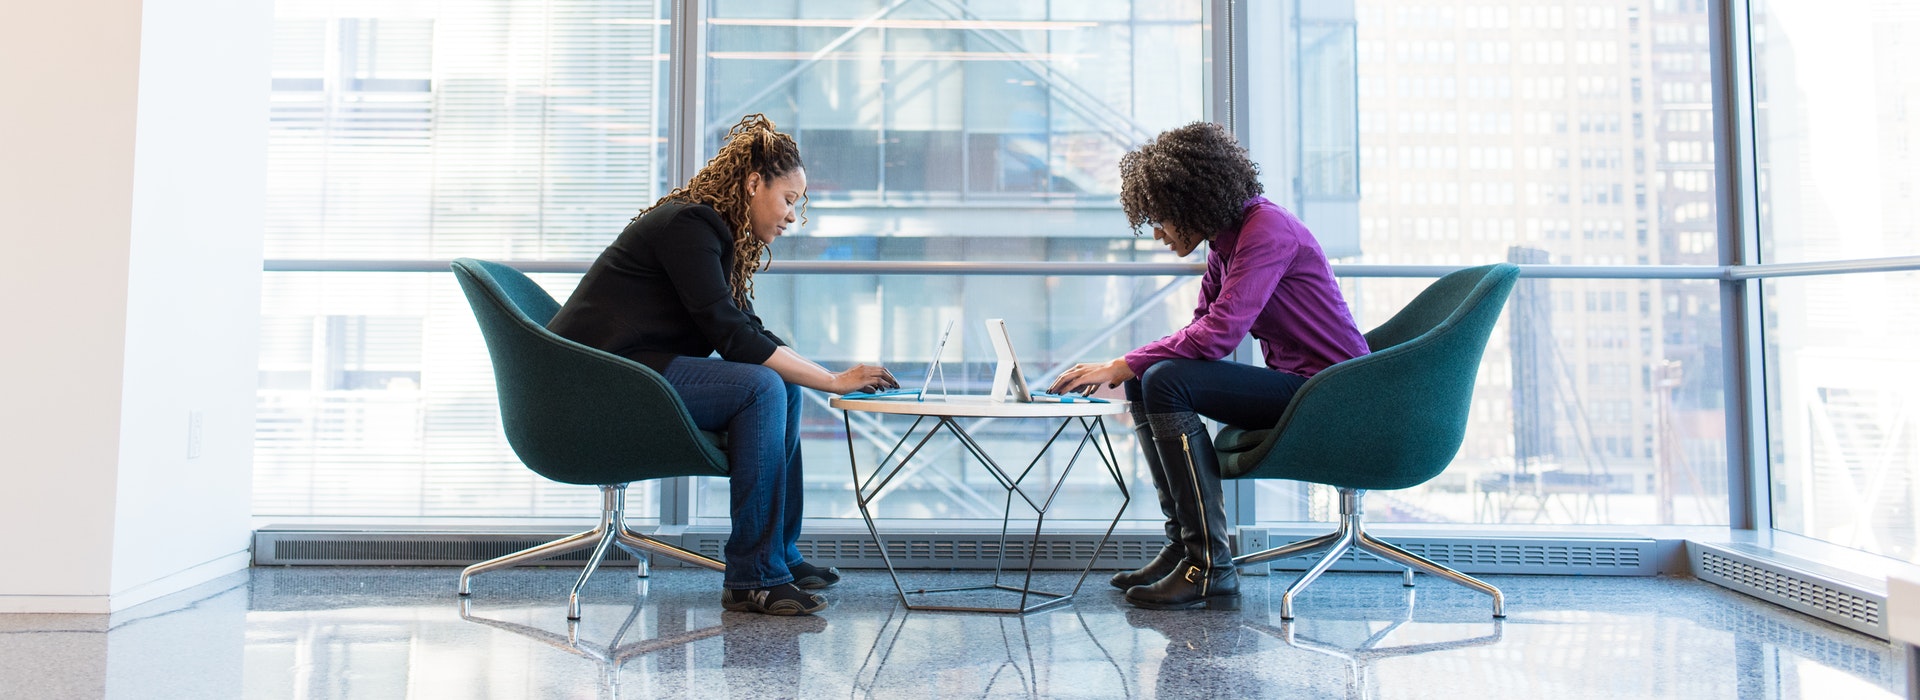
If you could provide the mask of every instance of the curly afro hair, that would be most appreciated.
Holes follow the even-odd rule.
[[[1164,132],[1120,159],[1121,205],[1136,236],[1143,226],[1169,224],[1184,234],[1198,233],[1210,240],[1218,234],[1243,223],[1245,201],[1264,192],[1258,177],[1259,167],[1249,159],[1246,151],[1226,129],[1216,123],[1196,122]]]

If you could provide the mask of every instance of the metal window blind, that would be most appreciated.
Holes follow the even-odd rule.
[[[655,108],[665,87],[666,2],[593,0],[351,3],[326,0],[281,0],[276,9],[265,250],[268,258],[439,259],[464,256],[504,259],[591,259],[640,207],[661,194],[664,116]],[[467,303],[449,274],[274,273],[264,283],[254,512],[262,516],[577,516],[597,508],[597,492],[541,480],[518,463],[501,434],[490,365]],[[563,300],[578,276],[542,276],[539,281]],[[634,489],[633,514],[652,516],[648,489]]]

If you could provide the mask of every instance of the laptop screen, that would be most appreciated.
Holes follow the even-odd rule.
[[[950,320],[946,326],[936,345],[933,355],[927,367],[925,376],[919,395],[924,399],[936,371],[940,369],[941,359],[946,345],[958,320]]]
[[[1032,402],[1031,392],[1021,371],[1009,339],[1004,319],[986,319],[988,336],[996,354],[997,362],[994,383],[990,395],[995,400],[1002,400],[1007,397],[1008,389],[1012,390],[1012,400],[1019,402]]]

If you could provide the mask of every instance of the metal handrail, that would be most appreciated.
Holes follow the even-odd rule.
[[[1849,273],[1890,272],[1920,270],[1920,256],[1898,256],[1894,257],[1795,263],[1783,263],[1731,266],[1727,268],[1727,281],[1771,278]]]
[[[846,260],[774,261],[764,272],[770,274],[823,275],[841,274],[876,275],[1171,276],[1200,274],[1205,268],[1203,263],[1159,262],[1036,261],[1030,262],[924,261],[859,261]],[[1813,275],[1920,270],[1920,255],[1883,258],[1820,262],[1722,266],[1706,265],[1520,265],[1520,277],[1570,279],[1689,279],[1727,281]],[[452,260],[336,259],[274,259],[264,261],[263,270],[270,272],[445,272]],[[1354,278],[1438,278],[1466,266],[1441,265],[1332,264],[1336,276]],[[585,273],[591,261],[501,261],[526,273]]]

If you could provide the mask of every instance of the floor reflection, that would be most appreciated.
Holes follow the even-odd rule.
[[[1134,683],[1108,646],[1096,638],[1083,614],[1069,607],[1025,615],[990,615],[943,612],[911,612],[900,606],[888,612],[868,653],[852,677],[853,697],[888,698],[919,696],[927,689],[929,677],[960,681],[958,687],[973,688],[986,697],[1138,697]]]
[[[1243,611],[1145,611],[1126,606],[1116,591],[1086,588],[1071,604],[1027,615],[906,611],[884,572],[854,571],[830,592],[835,604],[819,617],[779,618],[720,611],[717,575],[665,568],[646,580],[610,571],[588,584],[582,621],[565,620],[565,594],[574,573],[566,569],[505,571],[479,582],[469,601],[453,595],[455,569],[292,568],[256,570],[113,617],[0,615],[0,697],[218,698],[401,697],[429,698],[893,697],[1084,698],[1221,697],[1443,698],[1730,697],[1752,698],[1895,697],[1904,692],[1904,664],[1888,644],[1695,581],[1683,579],[1492,577],[1509,595],[1509,619],[1495,623],[1475,593],[1435,584],[1404,590],[1393,575],[1333,574],[1297,601],[1298,620],[1284,624],[1276,610],[1288,576],[1247,580]],[[965,583],[965,574],[921,574],[932,582]]]
[[[641,598],[634,603],[624,620],[608,641],[598,644],[580,638],[580,621],[567,619],[564,634],[543,629],[533,625],[483,617],[472,613],[472,600],[460,597],[458,604],[460,619],[508,632],[571,655],[596,661],[601,669],[600,686],[602,697],[617,699],[621,697],[621,669],[630,660],[652,653],[671,649],[696,641],[722,635],[725,631],[725,625],[710,625],[697,629],[661,634],[661,624],[671,627],[671,620],[654,625],[656,637],[622,643],[646,609],[643,586]],[[825,620],[816,618],[811,626],[816,631],[825,626]],[[547,611],[536,609],[521,609],[523,613],[542,613]],[[728,644],[730,662],[734,657],[732,644]],[[790,655],[797,662],[797,644]],[[741,656],[750,656],[752,652],[742,652]]]
[[[1496,618],[1480,624],[1464,623],[1433,625],[1439,627],[1478,629],[1482,634],[1454,639],[1387,644],[1389,640],[1411,624],[1410,632],[1418,628],[1413,619],[1418,589],[1404,588],[1405,607],[1401,616],[1383,624],[1372,620],[1318,620],[1310,619],[1280,620],[1278,625],[1247,621],[1241,623],[1243,628],[1283,641],[1288,646],[1342,660],[1346,670],[1346,697],[1354,699],[1376,697],[1377,693],[1373,678],[1378,662],[1387,659],[1494,645],[1500,643],[1504,636],[1505,619]],[[1414,635],[1402,634],[1402,638]]]

